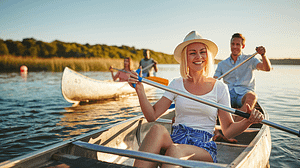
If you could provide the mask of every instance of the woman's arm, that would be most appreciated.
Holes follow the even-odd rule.
[[[115,80],[119,78],[119,70],[115,76],[113,73],[113,67],[111,66],[110,65],[109,69],[111,72],[111,76],[112,74],[113,81],[117,81]]]
[[[247,111],[251,112],[250,115],[250,116],[247,120],[246,118],[238,122],[234,122],[230,113],[220,110],[218,112],[220,122],[222,131],[225,137],[228,138],[232,138],[240,134],[245,130],[251,125],[257,123],[259,123],[264,119],[263,114],[258,111],[259,110],[254,109],[251,111],[249,105],[247,105]]]
[[[172,102],[172,101],[165,97],[163,97],[155,103],[156,104],[152,106],[150,102],[149,102],[145,93],[144,88],[141,82],[137,82],[135,79],[131,78],[129,78],[129,83],[136,83],[136,87],[135,88],[138,96],[141,109],[144,115],[148,122],[152,122],[154,121],[162,115],[170,106]]]
[[[119,70],[115,76],[113,73],[113,71],[111,71],[111,76],[112,74],[113,81],[115,81],[119,78],[120,72]]]

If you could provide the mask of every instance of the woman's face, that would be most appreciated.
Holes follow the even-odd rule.
[[[129,65],[130,61],[128,60],[130,59],[124,59],[124,67],[130,66]]]
[[[196,71],[201,71],[205,67],[207,60],[207,51],[206,46],[202,43],[192,43],[187,46],[187,67],[188,65],[190,72],[191,70]]]

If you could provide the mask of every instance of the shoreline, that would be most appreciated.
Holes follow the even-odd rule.
[[[300,65],[300,59],[270,59],[271,63],[271,64],[276,65]]]
[[[0,65],[1,67],[0,72],[19,72],[22,65],[28,66],[28,71],[34,72],[43,71],[62,72],[66,66],[67,66],[77,71],[109,71],[109,66],[118,67],[123,67],[123,59],[111,58],[56,58],[58,57],[50,58],[39,58],[27,57],[5,56],[0,56]],[[270,59],[272,65],[300,65],[300,59]],[[132,61],[133,67],[137,69],[138,65],[138,61]],[[218,64],[221,60],[216,59],[214,64]],[[171,62],[166,64],[172,64]],[[158,63],[161,64],[163,63]]]
[[[296,59],[287,58],[283,59],[269,59],[272,65],[300,65],[300,59]],[[217,60],[216,58],[215,63],[216,64],[217,64],[221,61],[223,60]]]

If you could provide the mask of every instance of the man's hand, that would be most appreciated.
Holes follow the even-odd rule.
[[[262,46],[258,46],[260,47],[256,47],[256,49],[257,53],[258,53],[262,56],[264,56],[266,52],[265,48]]]
[[[158,62],[155,60],[153,60],[154,65],[156,65]]]

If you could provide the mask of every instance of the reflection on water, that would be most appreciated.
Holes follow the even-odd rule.
[[[20,75],[24,81],[25,83],[27,81],[27,77],[28,73],[26,72],[27,73],[23,72],[20,72]]]
[[[74,107],[68,107],[64,108],[66,112],[62,113],[63,117],[61,118],[59,123],[57,123],[57,126],[61,126],[65,128],[67,132],[71,135],[79,135],[86,132],[104,127],[136,116],[138,115],[142,115],[138,100],[136,95],[128,96],[113,100],[101,101],[91,104],[78,105]],[[153,89],[146,92],[147,97],[149,98],[150,102],[154,103],[157,99],[157,89]],[[79,129],[73,129],[78,126],[83,127]]]

